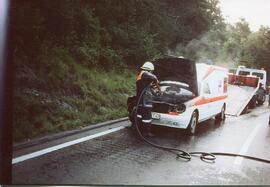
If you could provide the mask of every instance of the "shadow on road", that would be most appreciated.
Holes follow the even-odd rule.
[[[204,137],[213,132],[223,127],[224,123],[225,122],[216,122],[213,118],[198,124],[197,127],[195,135],[193,136],[188,135],[185,129],[181,129],[168,127],[154,125],[152,129],[155,136],[150,138],[148,136],[147,139],[151,140],[157,143],[163,143],[175,146],[179,145],[179,143],[186,144],[188,145],[190,143],[196,139],[198,140],[199,138]],[[135,132],[133,132],[133,135],[138,137],[139,139],[139,135]],[[129,129],[132,131],[131,128]]]

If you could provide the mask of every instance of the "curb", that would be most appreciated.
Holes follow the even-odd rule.
[[[63,132],[57,133],[58,134],[49,135],[39,138],[35,139],[20,143],[16,143],[13,147],[13,151],[15,151],[33,146],[47,142],[58,139],[73,135],[77,134],[91,130],[99,128],[121,122],[129,120],[128,119],[128,117],[123,117],[125,118],[120,118],[115,120],[111,120],[109,121],[103,122],[93,125],[89,125],[81,129],[77,129]]]

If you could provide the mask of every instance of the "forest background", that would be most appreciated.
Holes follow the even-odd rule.
[[[232,25],[225,22],[221,13],[218,0],[56,0],[52,1],[42,0],[25,0],[21,1],[14,1],[11,8],[12,16],[12,37],[14,73],[14,113],[13,117],[14,141],[18,142],[33,138],[71,129],[79,128],[100,122],[127,116],[126,103],[127,97],[135,94],[135,79],[138,68],[145,61],[161,57],[165,55],[183,56],[198,62],[212,63],[230,68],[234,68],[241,64],[251,67],[270,70],[270,27],[263,26],[256,32],[251,31],[247,22],[243,19]]]

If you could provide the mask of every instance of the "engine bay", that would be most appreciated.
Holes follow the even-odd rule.
[[[185,111],[186,107],[183,103],[194,98],[195,94],[188,89],[190,89],[188,84],[183,83],[176,81],[161,81],[160,84],[160,90],[162,94],[158,95],[159,96],[154,96],[153,101],[153,110],[154,112],[165,113],[181,113]]]

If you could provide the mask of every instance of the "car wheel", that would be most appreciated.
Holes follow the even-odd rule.
[[[263,96],[262,100],[259,100],[258,103],[259,105],[263,105],[263,104],[265,101],[265,96]]]
[[[218,122],[225,121],[226,117],[225,112],[226,108],[224,104],[223,106],[220,113],[216,116],[215,117],[215,121]]]
[[[247,114],[249,109],[249,108],[248,104],[241,113],[241,116],[243,114]]]
[[[249,107],[252,109],[256,107],[256,100],[257,100],[255,96],[253,96],[249,104]]]
[[[198,117],[197,112],[194,111],[191,117],[188,127],[187,131],[189,136],[190,134],[191,136],[195,135],[196,129],[198,122]]]

